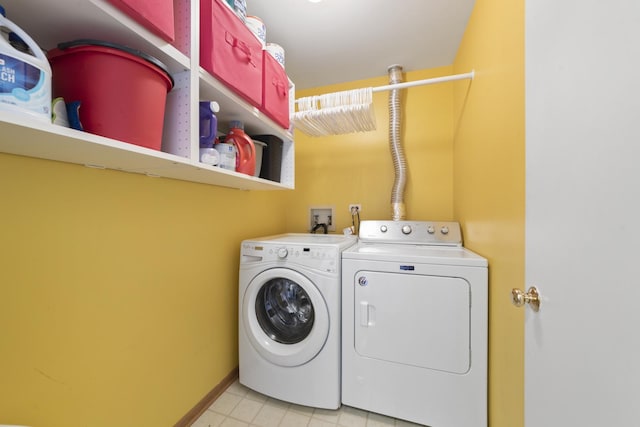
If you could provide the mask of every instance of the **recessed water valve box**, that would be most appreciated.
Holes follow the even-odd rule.
[[[314,206],[309,208],[309,231],[319,234],[324,233],[325,226],[327,232],[335,231],[335,207],[331,206]]]

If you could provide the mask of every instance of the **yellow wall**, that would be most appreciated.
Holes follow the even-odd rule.
[[[0,181],[2,185],[0,265],[0,423],[53,427],[169,426],[176,422],[237,366],[237,278],[240,240],[284,231],[282,192],[249,192],[41,160],[0,154]]]
[[[454,158],[454,216],[462,223],[466,246],[488,258],[490,274],[490,349],[489,414],[491,427],[518,427],[524,424],[523,359],[524,325],[523,310],[514,308],[509,302],[511,287],[523,288],[524,274],[524,211],[525,207],[524,114],[524,2],[505,0],[477,0],[474,10],[454,65],[455,72],[464,72],[475,68],[476,76],[470,87],[456,85],[454,114],[456,122]]]
[[[389,145],[388,128],[388,104],[389,92],[374,93],[374,103],[377,125],[377,131],[325,137],[311,137],[299,131],[295,132],[296,150],[296,190],[288,193],[287,226],[291,231],[308,232],[308,210],[310,206],[336,206],[336,232],[341,233],[342,229],[352,224],[348,207],[349,203],[362,203],[362,219],[389,219],[391,215],[391,192],[394,181],[394,169]],[[453,167],[452,148],[453,118],[451,113],[453,106],[453,82],[437,85],[416,87],[403,91],[403,145],[407,162],[408,180],[405,193],[405,200],[408,219],[421,220],[451,220],[453,215]],[[355,88],[372,87],[389,84],[385,69],[381,71],[383,77],[297,92],[296,96],[301,97]],[[411,81],[451,74],[451,66],[434,69],[404,73],[404,81]]]
[[[237,278],[239,242],[244,238],[287,231],[307,232],[308,206],[335,205],[337,232],[351,224],[347,204],[362,203],[362,219],[390,219],[390,199],[394,173],[388,143],[388,92],[374,94],[378,131],[314,139],[296,131],[296,187],[295,191],[248,192],[0,154],[0,179],[4,186],[0,223],[0,422],[55,427],[132,425],[141,426],[171,425],[183,415],[237,365]],[[523,1],[478,0],[454,65],[405,73],[405,81],[476,70],[476,80],[419,87],[404,91],[404,140],[409,176],[405,197],[409,220],[461,220],[466,246],[490,259],[490,337],[489,410],[491,427],[523,426],[523,314],[509,305],[509,289],[522,286],[524,271],[524,134]],[[299,92],[299,96],[388,83],[384,69],[379,78]]]

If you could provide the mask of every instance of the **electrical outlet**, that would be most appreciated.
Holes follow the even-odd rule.
[[[349,214],[352,215],[353,213],[353,209],[356,208],[357,208],[358,213],[362,214],[362,205],[360,204],[349,204]]]

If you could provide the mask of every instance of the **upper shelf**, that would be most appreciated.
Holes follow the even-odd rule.
[[[219,127],[219,131],[224,132],[228,131],[228,123],[233,120],[239,120],[243,121],[246,133],[253,135],[260,134],[272,134],[284,140],[293,140],[292,134],[278,125],[272,120],[261,112],[255,107],[247,103],[223,84],[218,81],[205,70],[199,67],[200,83],[200,98],[203,100],[214,100],[224,106],[217,115]]]
[[[182,157],[56,125],[38,122],[22,115],[0,111],[0,152],[85,165],[89,167],[102,168],[142,174],[154,177],[163,177],[247,190],[278,190],[292,188],[283,184],[191,161]]]
[[[189,40],[183,40],[185,31],[176,31],[176,41],[172,44],[157,36],[105,0],[94,0],[74,1],[28,0],[29,7],[25,7],[25,0],[0,0],[5,8],[8,18],[22,28],[45,50],[54,49],[58,43],[79,39],[97,39],[124,45],[139,50],[157,58],[166,65],[171,75],[191,70],[190,45]],[[226,131],[225,124],[232,120],[243,120],[247,133],[258,134],[266,133],[275,135],[282,139],[292,140],[294,136],[287,130],[283,129],[256,108],[248,104],[202,68],[196,67],[200,82],[199,89],[201,99],[217,101],[222,106],[218,119],[222,131]],[[185,10],[175,10],[176,20],[185,20],[187,27],[192,18],[188,1],[177,1],[175,5],[182,4]]]
[[[195,151],[187,148],[188,158],[46,123],[35,122],[28,117],[0,110],[0,152],[87,165],[241,189],[256,190],[293,189],[293,135],[287,130],[283,129],[257,109],[250,105],[197,65],[198,40],[192,40],[193,29],[191,23],[198,20],[197,9],[198,1],[175,0],[176,40],[172,44],[157,36],[105,0],[0,0],[6,11],[7,17],[23,29],[45,50],[57,47],[58,43],[79,39],[98,39],[128,46],[158,58],[183,85],[179,90],[186,95],[178,113],[172,112],[167,119],[173,123],[186,123],[187,144],[195,144]],[[287,160],[282,169],[288,173],[279,183],[230,171],[200,163],[193,153],[197,153],[197,104],[197,98],[217,101],[221,107],[218,122],[221,131],[225,131],[230,120],[242,120],[248,134],[272,134],[285,141]]]
[[[171,74],[187,86],[180,88],[186,95],[184,106],[180,106],[179,117],[175,113],[166,119],[182,123],[183,117],[194,117],[186,122],[187,145],[195,143],[197,154],[197,105],[188,106],[199,99],[216,100],[222,108],[217,120],[223,133],[230,120],[242,120],[248,134],[273,134],[284,141],[287,159],[282,168],[288,173],[279,183],[234,172],[200,163],[192,150],[187,149],[188,158],[46,123],[41,123],[21,114],[0,110],[0,152],[80,164],[94,167],[105,168],[248,190],[273,190],[293,188],[293,138],[292,134],[279,126],[197,65],[198,53],[197,40],[191,40],[193,31],[191,23],[198,20],[197,9],[198,1],[175,0],[176,41],[169,43],[152,33],[105,0],[1,0],[8,18],[26,31],[42,49],[47,50],[57,47],[58,43],[78,39],[97,39],[128,46],[153,56],[163,62]]]
[[[77,39],[90,38],[108,41],[137,49],[155,57],[164,63],[171,74],[190,69],[190,61],[186,45],[181,51],[173,45],[154,34],[104,0],[64,1],[38,0],[27,0],[28,7],[25,7],[25,0],[1,0],[8,18],[19,26],[33,38],[43,50],[53,49],[60,43]]]

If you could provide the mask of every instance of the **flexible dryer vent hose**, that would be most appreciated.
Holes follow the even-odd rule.
[[[401,89],[394,89],[390,91],[389,102],[389,138],[390,146],[395,172],[395,179],[392,191],[391,201],[392,215],[392,220],[397,221],[404,220],[406,216],[404,200],[404,193],[406,182],[406,162],[401,142],[401,106],[400,93]],[[388,68],[390,85],[403,82],[402,73],[402,67],[399,65],[393,65]]]

